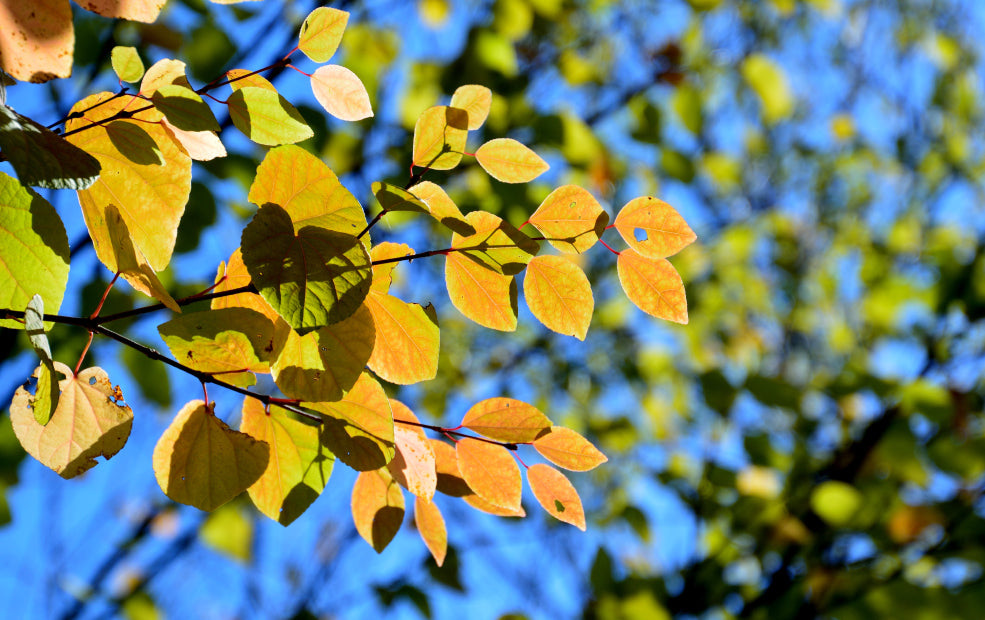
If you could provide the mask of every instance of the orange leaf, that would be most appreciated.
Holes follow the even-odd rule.
[[[574,471],[588,471],[607,461],[607,457],[603,454],[591,443],[575,431],[564,427],[554,426],[548,433],[534,440],[533,446],[544,457],[559,467]]]
[[[619,212],[614,222],[614,226],[626,242],[641,255],[648,258],[662,258],[674,255],[695,240],[697,236],[676,210],[665,202],[652,197],[639,197],[626,204]]]
[[[475,232],[466,236],[454,232],[451,244],[459,253],[467,255],[478,263],[500,274],[507,275],[514,275],[522,271],[531,258],[539,252],[540,245],[508,222],[491,213],[484,211],[473,211],[466,216],[466,220]]]
[[[489,141],[480,146],[475,155],[477,160],[483,169],[491,176],[503,182],[510,183],[522,183],[530,181],[549,169],[549,165],[533,151],[516,140],[505,138],[497,138]]]
[[[338,402],[311,403],[309,407],[327,416],[323,422],[322,441],[342,461],[357,471],[367,471],[383,467],[392,460],[395,454],[394,424],[390,403],[381,385],[367,373],[363,373],[349,392]]]
[[[432,379],[437,375],[440,335],[438,325],[419,304],[411,304],[385,293],[371,292],[364,303],[372,315],[376,332],[375,343],[368,365],[379,377],[392,383],[406,385]]]
[[[370,252],[370,257],[373,262],[407,256],[415,253],[409,245],[390,242],[383,242],[373,246]],[[387,293],[392,283],[392,273],[398,262],[397,261],[372,266],[373,274],[371,286],[371,291],[382,293]]]
[[[630,247],[620,253],[617,260],[617,270],[621,284],[629,299],[639,308],[652,316],[683,324],[688,324],[687,305],[684,286],[681,277],[667,259],[651,259],[642,256]]]
[[[564,474],[546,464],[534,464],[528,468],[527,475],[528,483],[538,501],[545,510],[557,519],[571,524],[585,532],[586,527],[584,510],[579,496],[576,490]]]
[[[518,313],[517,302],[517,288],[514,276],[501,275],[478,264],[470,258],[457,252],[451,252],[446,257],[445,279],[449,296],[453,304],[463,315],[477,323],[491,329],[509,332],[516,330]]]
[[[504,508],[515,510],[521,506],[522,481],[519,467],[508,449],[502,446],[470,438],[463,438],[456,445],[456,450],[459,469],[468,485],[475,493],[494,505]]]
[[[436,106],[428,109],[418,118],[415,127],[413,146],[413,165],[438,170],[450,170],[459,164],[466,145],[468,126],[468,113],[457,108],[444,106]]]
[[[456,450],[452,445],[437,439],[429,439],[430,445],[435,457],[435,463],[437,478],[436,491],[454,497],[463,497],[474,494],[459,471]]]
[[[463,426],[489,438],[512,443],[524,443],[531,442],[544,431],[551,428],[551,421],[537,408],[524,402],[504,397],[497,397],[484,400],[472,406],[465,415],[462,421]]]
[[[503,517],[512,517],[521,518],[526,516],[526,512],[521,505],[514,508],[507,508],[495,505],[476,494],[470,494],[462,498],[465,503],[479,511],[496,516]]]
[[[225,157],[227,153],[223,144],[219,138],[217,133],[212,131],[187,131],[179,129],[170,124],[166,119],[162,119],[162,124],[169,132],[174,140],[179,143],[191,159],[198,161],[207,161],[218,158]]]
[[[532,313],[547,327],[559,333],[576,337],[580,340],[584,340],[591,322],[594,309],[594,298],[589,280],[580,267],[570,261],[558,256],[538,256],[531,260],[527,268],[524,283],[524,295]]]
[[[10,406],[10,415],[15,435],[26,451],[43,464],[67,479],[80,475],[97,464],[96,457],[112,458],[125,444],[131,431],[133,415],[129,406],[117,403],[113,398],[115,391],[105,371],[97,367],[83,369],[76,378],[66,365],[54,361],[55,374],[65,377],[57,382],[60,393],[57,406],[46,425],[38,424],[32,406],[34,397],[23,387],[18,387]]]
[[[19,1],[3,2],[4,9],[0,17],[0,62],[4,70],[17,80],[41,83],[52,79],[71,75],[73,57],[74,37],[71,8],[67,0],[43,0]]]
[[[78,5],[105,17],[150,23],[154,22],[165,4],[166,0],[76,0]]]
[[[404,516],[404,500],[402,490],[385,467],[380,469],[360,473],[353,487],[351,508],[355,525],[360,535],[379,553],[387,546],[399,530]]]
[[[327,62],[335,53],[340,43],[349,18],[349,12],[327,7],[319,7],[314,10],[306,17],[299,34],[299,49],[312,60],[319,63]]]
[[[465,110],[468,114],[468,130],[474,130],[479,129],[488,117],[492,102],[492,93],[490,89],[484,86],[471,84],[458,87],[453,94],[450,104],[453,107]]]
[[[390,405],[393,413],[396,454],[387,466],[395,480],[416,496],[428,500],[434,496],[437,480],[435,457],[428,438],[421,427],[407,424],[401,424],[400,421],[418,423],[418,419],[408,407],[399,401],[390,398]]]
[[[581,253],[591,248],[603,233],[609,221],[609,216],[601,207],[597,200],[587,191],[575,185],[566,185],[556,189],[547,196],[529,220],[547,239],[557,250],[567,253]]]
[[[428,205],[432,216],[443,225],[454,232],[463,235],[474,235],[475,230],[462,213],[458,207],[441,187],[429,181],[424,181],[411,187],[409,191]]]
[[[235,295],[215,298],[211,299],[211,309],[218,309],[232,307],[241,307],[251,309],[259,312],[275,323],[277,334],[275,350],[279,349],[287,335],[285,330],[291,329],[286,322],[260,295],[253,293],[239,293]],[[237,248],[229,258],[228,264],[220,264],[216,279],[216,285],[213,291],[217,293],[235,289],[250,284],[251,280],[242,258],[241,250]]]
[[[442,566],[447,550],[447,533],[444,519],[436,504],[428,500],[416,499],[415,504],[415,524],[422,539],[434,558],[437,565]]]
[[[343,121],[357,121],[374,116],[369,96],[365,86],[356,74],[344,67],[337,65],[324,65],[315,70],[311,76],[311,85],[315,98],[327,112]]]

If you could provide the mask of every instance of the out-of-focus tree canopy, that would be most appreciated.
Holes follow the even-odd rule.
[[[437,379],[390,394],[448,422],[479,398],[503,394],[534,403],[599,444],[610,463],[577,480],[590,525],[586,536],[536,515],[515,522],[450,509],[449,558],[438,570],[419,541],[403,532],[380,557],[358,540],[348,512],[350,483],[342,472],[309,513],[285,530],[235,502],[208,516],[164,503],[145,458],[171,415],[172,395],[198,385],[110,344],[95,353],[132,377],[130,390],[168,413],[136,417],[131,447],[77,483],[66,483],[24,456],[4,416],[0,455],[10,521],[0,533],[8,560],[0,573],[0,596],[26,617],[174,616],[365,617],[375,613],[452,617],[517,613],[529,617],[663,618],[668,617],[973,617],[985,604],[985,547],[983,375],[985,368],[985,164],[983,99],[985,6],[973,0],[703,0],[647,2],[532,0],[341,3],[352,13],[339,59],[366,84],[377,116],[356,126],[327,122],[310,92],[297,91],[298,108],[317,134],[307,143],[362,201],[372,180],[405,175],[416,117],[464,83],[484,84],[496,93],[484,136],[520,138],[553,166],[543,183],[497,187],[476,167],[454,179],[449,192],[459,205],[482,208],[523,223],[553,186],[573,182],[590,190],[610,213],[638,194],[656,195],[679,209],[700,239],[674,259],[687,286],[690,325],[659,323],[633,308],[619,289],[613,254],[592,251],[583,264],[596,290],[596,314],[585,343],[559,337],[523,313],[511,339],[468,323],[446,302],[440,264],[423,263],[395,287],[437,304],[444,335]],[[77,10],[74,78],[7,88],[7,102],[38,121],[55,120],[91,91],[115,88],[108,53],[115,44],[134,45],[148,58],[183,57],[194,80],[207,81],[232,66],[261,67],[280,57],[312,5],[271,0],[225,7],[195,0],[170,0],[155,24],[113,21]],[[205,163],[179,236],[173,271],[208,286],[247,218],[246,195],[259,158],[254,145],[230,139],[228,158]],[[92,309],[107,284],[106,272],[83,246],[71,285],[64,309]],[[2,330],[4,388],[11,394],[34,365],[26,339]],[[421,247],[441,247],[437,230],[408,221],[385,232]],[[73,360],[84,344],[85,333],[55,327],[51,344]],[[140,300],[114,288],[106,311],[124,310]],[[55,193],[52,202],[67,221],[76,198]],[[286,90],[293,76],[278,73],[269,78]]]

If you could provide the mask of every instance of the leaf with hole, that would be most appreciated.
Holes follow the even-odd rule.
[[[639,197],[627,203],[619,212],[613,224],[627,244],[643,256],[649,258],[664,258],[675,254],[695,240],[697,236],[676,210],[665,202],[652,197]]]

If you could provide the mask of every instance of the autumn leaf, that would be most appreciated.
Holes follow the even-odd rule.
[[[450,230],[461,235],[474,235],[475,230],[462,213],[458,207],[441,187],[429,181],[423,181],[411,187],[409,191],[428,205],[430,215]]]
[[[314,10],[306,17],[299,34],[299,49],[312,60],[319,63],[327,62],[335,53],[340,43],[348,21],[349,16],[348,12],[328,7],[319,7]]]
[[[406,385],[432,379],[437,375],[440,335],[438,326],[431,316],[419,304],[411,304],[385,293],[371,292],[364,303],[372,315],[376,331],[376,337],[372,355],[368,362],[369,367],[381,378],[392,383]]]
[[[140,81],[144,74],[145,69],[142,61],[136,48],[129,46],[115,46],[111,51],[111,61],[112,67],[117,76],[121,81],[133,83]]]
[[[188,87],[177,84],[163,84],[154,91],[151,99],[156,109],[163,113],[169,124],[181,130],[192,132],[219,131],[220,127],[211,109],[195,91]]]
[[[68,0],[45,0],[42,9],[37,2],[4,2],[4,13],[0,22],[0,67],[17,80],[41,83],[56,78],[70,76],[72,67],[74,38],[71,9]]]
[[[244,401],[240,431],[270,446],[270,459],[267,467],[259,479],[248,488],[250,498],[260,511],[268,517],[286,526],[298,518],[323,491],[330,477],[335,459],[333,454],[320,441],[320,430],[317,424],[295,418],[291,413],[281,407],[271,406],[268,414],[261,402],[248,396]]]
[[[620,253],[617,260],[617,269],[620,282],[629,299],[639,308],[652,316],[683,324],[688,324],[687,305],[683,281],[672,265],[665,259],[650,259],[642,256],[630,247]]]
[[[484,86],[471,84],[458,87],[453,94],[450,103],[451,107],[462,109],[468,113],[468,130],[474,130],[479,129],[488,117],[492,101],[492,91]]]
[[[474,494],[465,481],[460,472],[455,448],[446,442],[438,439],[429,439],[429,443],[435,456],[436,482],[436,491],[454,497],[463,497]]]
[[[345,67],[337,65],[324,65],[315,70],[311,75],[311,85],[314,96],[326,111],[337,118],[344,121],[357,121],[374,116],[368,92],[364,84],[355,73]]]
[[[217,309],[235,307],[247,308],[261,313],[277,325],[279,321],[282,325],[278,329],[284,328],[289,329],[281,316],[259,295],[255,293],[244,292],[220,297],[214,297],[211,301],[211,309]],[[213,292],[219,293],[240,288],[251,283],[248,271],[243,263],[241,251],[238,247],[230,257],[228,263],[220,265],[217,275]]]
[[[534,316],[550,329],[559,333],[576,337],[580,340],[585,340],[594,310],[594,298],[589,280],[580,267],[568,260],[557,256],[539,256],[532,259],[527,267],[524,279],[524,296]]]
[[[378,182],[374,182],[371,188],[377,200],[384,211],[406,211],[430,214],[430,209],[427,204],[408,191],[388,183]]]
[[[575,526],[585,532],[586,527],[584,510],[579,496],[576,490],[564,474],[546,464],[534,464],[527,469],[527,479],[531,489],[544,510],[557,519]]]
[[[167,85],[177,85],[191,88],[186,76],[186,64],[182,61],[174,59],[161,59],[148,68],[141,81],[140,94],[150,98],[158,88]]]
[[[415,509],[414,520],[420,536],[433,557],[438,566],[442,566],[447,552],[447,533],[444,519],[436,504],[432,501],[418,498],[415,502]]]
[[[470,438],[463,438],[455,445],[459,470],[469,487],[478,495],[494,505],[514,510],[520,507],[522,487],[520,470],[509,450],[502,446]]]
[[[472,406],[464,416],[461,425],[491,439],[512,443],[529,443],[552,426],[551,421],[537,408],[524,402],[510,398],[499,397],[484,400]]]
[[[389,400],[381,385],[367,373],[363,373],[349,392],[338,402],[309,403],[310,408],[326,416],[323,423],[322,441],[339,459],[357,471],[367,471],[383,467],[393,459],[395,453],[394,422]]]
[[[97,457],[111,458],[124,446],[131,431],[133,415],[129,406],[117,402],[114,398],[116,392],[102,368],[93,367],[82,370],[77,376],[64,364],[54,362],[55,373],[64,377],[57,383],[60,394],[58,405],[46,425],[39,424],[32,409],[32,396],[23,386],[17,389],[10,407],[11,420],[15,434],[24,449],[36,459],[66,479],[76,477],[95,466]]]
[[[413,143],[413,165],[438,170],[448,170],[454,168],[461,160],[466,144],[468,128],[468,113],[457,108],[444,106],[436,106],[428,109],[418,118],[415,128]]]
[[[510,332],[516,330],[518,313],[517,302],[517,287],[514,277],[499,274],[478,264],[470,258],[457,252],[452,252],[446,255],[445,277],[447,290],[452,303],[463,315],[477,323],[491,329]]]
[[[557,250],[567,253],[582,253],[591,248],[603,233],[610,218],[595,198],[587,191],[575,185],[566,185],[556,189],[548,195],[529,219],[530,223],[538,229]]]
[[[662,258],[674,255],[695,240],[696,235],[676,210],[665,202],[652,197],[639,197],[626,204],[619,212],[613,224],[627,244],[634,249],[642,256],[649,258]]]
[[[226,156],[227,152],[217,133],[210,131],[184,131],[170,124],[166,119],[162,119],[162,123],[174,140],[179,143],[192,160],[199,161],[208,161]]]
[[[19,182],[25,185],[56,189],[87,189],[98,178],[101,168],[100,162],[59,135],[4,105],[0,104],[0,149],[16,172]]]
[[[549,169],[549,165],[533,151],[516,140],[505,138],[498,138],[486,142],[476,151],[475,156],[481,167],[491,176],[502,182],[511,183],[523,183],[531,181]]]
[[[574,471],[588,471],[607,461],[607,457],[598,450],[593,444],[576,432],[565,427],[553,426],[549,432],[542,435],[533,441],[534,448],[544,457],[559,467]]]
[[[59,382],[55,369],[54,362],[45,330],[43,299],[35,293],[25,310],[24,317],[24,328],[33,349],[40,359],[41,364],[36,371],[37,384],[32,406],[36,421],[43,426],[49,422],[52,414],[56,410],[60,396]]]
[[[466,236],[454,233],[452,239],[452,247],[457,253],[466,255],[478,263],[500,274],[513,275],[522,271],[533,256],[539,252],[540,245],[508,222],[491,213],[484,211],[473,211],[466,216],[466,220],[475,232]]]
[[[355,525],[361,537],[365,540],[379,553],[387,546],[399,530],[404,516],[404,500],[402,491],[387,469],[382,468],[371,471],[365,471],[360,473],[353,487],[351,508]]]
[[[370,252],[371,259],[375,264],[379,261],[408,256],[415,252],[408,245],[391,242],[383,242],[373,246]],[[373,265],[373,279],[371,287],[371,292],[387,293],[392,283],[392,273],[399,262],[393,262]]]
[[[270,450],[267,444],[248,435],[231,429],[213,414],[214,405],[208,406],[200,399],[188,403],[180,410],[155,446],[153,457],[154,472],[160,487],[168,497],[177,502],[187,504],[205,511],[211,511],[231,500],[258,480],[268,466]]]
[[[437,482],[435,456],[428,438],[421,427],[413,425],[420,422],[406,405],[394,399],[390,399],[390,405],[393,413],[395,445],[396,452],[394,458],[387,465],[390,472],[398,483],[419,498],[430,500],[435,494]],[[413,424],[404,424],[400,422],[409,422]]]
[[[297,143],[314,135],[311,129],[297,110],[279,93],[262,88],[250,86],[245,86],[235,90],[227,101],[230,118],[235,126],[245,135],[253,141],[261,145],[272,146]]]
[[[226,79],[233,92],[245,87],[255,87],[277,93],[277,89],[271,82],[258,73],[244,69],[233,69],[226,72]]]

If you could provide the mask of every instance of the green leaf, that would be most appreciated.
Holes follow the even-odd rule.
[[[34,121],[17,113],[7,106],[0,104],[0,149],[13,167],[22,184],[53,189],[84,189],[93,184],[100,174],[101,164],[91,155]]]
[[[164,114],[165,118],[173,125],[179,129],[186,131],[219,131],[220,127],[211,109],[196,92],[189,88],[175,84],[166,84],[159,87],[150,98],[157,109]]]
[[[267,204],[262,207],[243,231],[241,248],[244,262],[255,285],[265,300],[296,330],[302,333],[338,322],[353,314],[366,297],[371,286],[372,272],[369,255],[362,243],[354,236],[307,225],[295,233],[293,222],[287,212],[277,205]]]
[[[396,186],[383,182],[374,182],[372,185],[372,190],[378,201],[384,211],[409,211],[430,214],[430,209],[428,205],[413,194],[408,191]]]
[[[299,49],[312,60],[318,63],[328,62],[335,53],[340,43],[349,18],[349,12],[327,7],[319,7],[309,14],[302,25],[299,35]]]
[[[468,113],[461,109],[445,106],[435,106],[424,111],[416,122],[413,143],[413,165],[438,170],[448,170],[454,168],[461,160],[466,144],[468,128]]]
[[[792,115],[796,102],[783,69],[770,58],[762,54],[756,53],[746,58],[741,67],[741,73],[749,85],[759,97],[763,107],[763,120],[768,124],[774,124]]]
[[[27,306],[25,312],[25,329],[35,353],[39,356],[41,363],[37,375],[37,387],[32,405],[36,421],[43,426],[47,424],[58,405],[60,392],[48,340],[45,333],[43,300],[39,295],[35,294]]]
[[[26,307],[35,294],[39,294],[50,313],[57,313],[67,284],[69,268],[69,252],[67,236],[62,222],[54,208],[34,191],[22,186],[18,181],[0,172],[0,307],[14,309]],[[23,324],[13,320],[0,320],[0,327],[22,329]]]
[[[248,86],[237,89],[227,100],[230,116],[235,126],[249,138],[259,144],[269,146],[297,143],[313,136],[313,132],[296,109],[280,94],[263,88]]]
[[[505,138],[498,138],[484,143],[475,153],[476,159],[484,170],[491,176],[504,183],[523,183],[531,181],[549,169],[549,165],[533,151],[516,140]]]
[[[473,211],[465,217],[475,231],[472,235],[464,236],[454,233],[452,239],[452,248],[456,249],[456,254],[463,254],[483,266],[501,275],[513,275],[522,271],[533,256],[539,252],[540,245],[525,234],[497,216],[485,211]]]
[[[120,80],[124,82],[135,83],[141,80],[144,74],[144,65],[135,47],[126,46],[115,46],[111,52],[111,63],[114,71]]]

